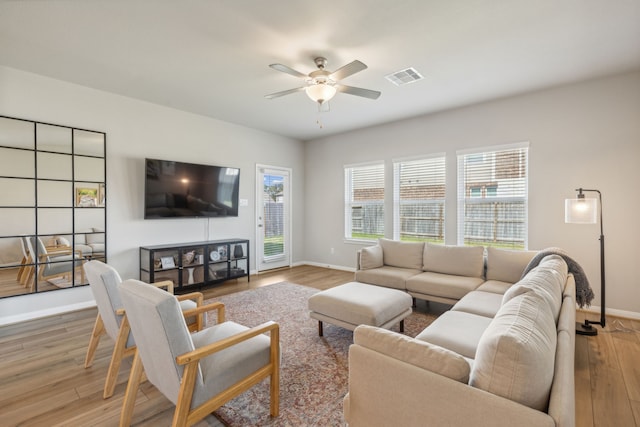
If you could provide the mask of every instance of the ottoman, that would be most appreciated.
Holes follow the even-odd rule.
[[[401,332],[404,332],[404,318],[411,314],[413,301],[410,295],[402,291],[356,282],[352,282],[319,292],[309,298],[308,305],[310,312],[310,317],[319,321],[318,329],[319,335],[323,337],[323,321],[351,330],[362,324],[384,328],[388,328],[399,322]]]

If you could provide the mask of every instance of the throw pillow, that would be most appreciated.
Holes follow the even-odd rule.
[[[444,348],[427,342],[414,339],[385,329],[360,324],[354,331],[354,343],[363,346],[404,362],[466,384],[469,380],[470,368],[469,364],[463,356]]]
[[[363,270],[377,268],[383,266],[383,251],[381,246],[377,245],[373,246],[364,248],[360,251],[360,269]]]

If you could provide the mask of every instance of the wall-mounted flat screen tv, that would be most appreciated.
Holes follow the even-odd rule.
[[[146,170],[145,177],[145,196],[144,219],[170,218],[229,217],[238,217],[240,169],[235,168],[152,159],[145,159]]]

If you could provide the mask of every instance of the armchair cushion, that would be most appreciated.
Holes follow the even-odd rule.
[[[209,397],[219,393],[228,388],[245,377],[258,370],[270,362],[270,338],[265,335],[260,335],[203,358],[200,365],[204,381],[203,392],[195,391],[192,405],[196,406],[206,401]],[[222,323],[192,334],[192,339],[196,349],[221,340],[248,330],[245,326],[229,321]],[[207,381],[208,378],[215,378],[215,381]]]
[[[383,266],[383,249],[379,244],[374,246],[366,247],[361,250],[360,255],[360,269],[364,270],[369,269],[381,267]]]
[[[414,339],[385,329],[360,324],[354,331],[354,344],[363,346],[389,356],[393,358],[447,377],[466,384],[469,380],[470,366],[464,357],[454,352],[430,343]]]

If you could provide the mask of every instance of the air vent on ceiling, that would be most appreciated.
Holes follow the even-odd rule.
[[[384,77],[397,86],[405,85],[411,83],[415,82],[424,78],[419,72],[412,67],[406,69],[395,72]]]

